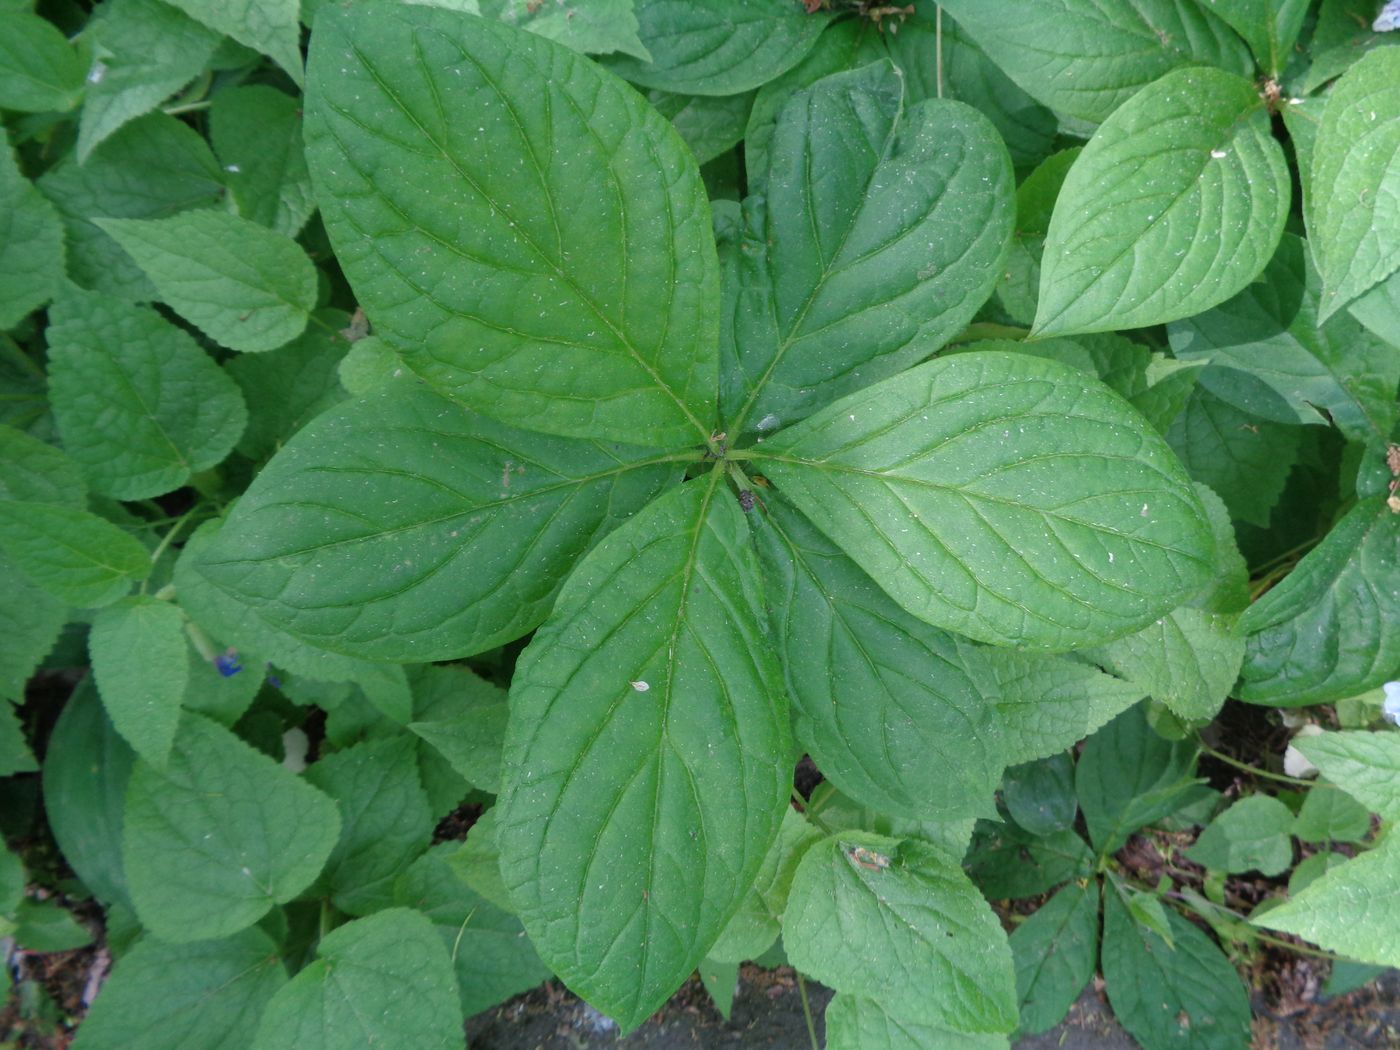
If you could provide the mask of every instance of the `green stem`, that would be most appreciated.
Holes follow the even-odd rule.
[[[1203,752],[1222,762],[1258,777],[1309,788],[1322,787],[1335,787],[1331,784],[1293,777],[1285,774],[1274,773],[1245,763],[1207,745],[1199,739],[1198,744]]]
[[[150,558],[152,565],[157,564],[173,540],[196,511],[197,506],[191,508],[178,518],[164,536]],[[143,581],[139,593],[146,594],[147,581]]]
[[[812,1050],[822,1050],[817,1037],[804,977],[801,972],[795,970],[804,1016]]]
[[[1263,933],[1251,926],[1251,935],[1263,943],[1299,954],[1328,959],[1335,962],[1346,962],[1355,961],[1322,949],[1306,947]],[[1248,918],[1228,907],[1201,897],[1196,903],[1206,905],[1232,919],[1246,925],[1250,925]],[[1194,910],[1193,905],[1180,893],[1173,891],[1164,895],[1165,899],[1169,900],[1181,910],[1189,912]]]
[[[178,116],[186,113],[200,111],[209,108],[211,104],[211,100],[203,100],[201,101],[170,107],[163,110],[165,115],[174,116]]]

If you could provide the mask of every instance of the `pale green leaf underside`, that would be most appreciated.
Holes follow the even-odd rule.
[[[227,936],[255,923],[275,904],[289,901],[309,885],[321,869],[339,835],[340,821],[333,801],[211,720],[185,713],[164,771],[138,761],[128,784],[123,824],[123,862],[133,903],[144,927],[165,941],[181,943]]]
[[[1212,537],[1197,497],[1167,446],[1148,424],[1105,386],[1063,365],[1015,354],[971,353],[936,360],[845,399],[755,448],[755,461],[792,501],[905,609],[925,621],[983,641],[1045,649],[1090,646],[1135,630],[1168,610],[1198,586],[1211,559]]]
[[[644,450],[546,437],[492,423],[412,381],[387,386],[318,418],[289,442],[260,473],[197,566],[209,581],[255,611],[260,618],[310,644],[367,658],[418,662],[474,654],[523,635],[543,621],[566,571],[597,539],[646,502],[675,471],[674,463]]]
[[[784,946],[794,967],[840,991],[876,999],[890,1014],[920,1024],[972,1032],[1008,1032],[1016,1022],[1014,974],[1010,949],[994,913],[958,865],[927,844],[852,832],[835,836],[809,849],[797,869],[784,920]]]
[[[669,492],[611,535],[576,568],[515,672],[498,813],[501,866],[513,901],[542,958],[572,988],[629,1029],[644,1020],[703,959],[748,890],[777,831],[791,784],[790,741],[777,661],[766,636],[756,563],[743,514],[716,472]]]
[[[135,581],[145,578],[151,567],[147,551],[136,539],[105,519],[75,507],[46,503],[0,500],[0,550],[7,554],[27,577],[55,597],[79,608],[94,608],[109,604],[123,596]]]
[[[0,129],[0,332],[13,327],[27,314],[48,300],[64,276],[65,251],[63,229],[56,209],[20,172],[4,129]]]
[[[946,0],[942,5],[1008,75],[1032,96],[1056,110],[1093,123],[1101,123],[1140,89],[1179,66],[1204,62],[1247,76],[1253,68],[1247,48],[1229,27],[1193,0],[1040,0],[1029,4],[1021,0]]]
[[[143,595],[131,597],[102,610],[95,619],[88,641],[94,675],[104,706],[115,727],[144,760],[162,767],[173,743],[180,715],[180,706],[189,678],[189,647],[185,634],[185,618],[178,606]]]
[[[1337,82],[1326,103],[1313,152],[1307,220],[1310,240],[1324,284],[1319,317],[1325,319],[1400,269],[1400,241],[1393,233],[1400,225],[1400,51],[1386,47],[1365,55]]]
[[[1272,138],[1269,116],[1253,85],[1241,77],[1214,68],[1187,68],[1167,74],[1122,105],[1097,131],[1068,174],[1055,207],[1044,250],[1035,332],[1042,336],[1140,327],[1190,316],[1224,301],[1255,278],[1271,259],[1289,209],[1291,185],[1281,146]]]
[[[1296,738],[1295,745],[1328,779],[1389,821],[1400,821],[1400,734],[1387,731],[1373,732],[1348,731]]]
[[[674,129],[635,93],[577,53],[535,35],[469,16],[423,6],[369,6],[328,11],[319,19],[312,50],[306,133],[314,185],[337,257],[380,335],[397,347],[410,367],[443,391],[504,422],[571,436],[667,445],[700,443],[714,428],[718,276],[707,196],[692,159]]]

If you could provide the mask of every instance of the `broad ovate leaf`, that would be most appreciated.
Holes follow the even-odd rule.
[[[388,385],[321,416],[289,442],[260,473],[196,566],[205,578],[270,624],[312,645],[363,657],[418,662],[473,654],[521,636],[543,621],[566,571],[599,538],[653,495],[676,468],[667,457],[624,446],[556,439],[491,422],[414,382]]]
[[[542,958],[570,987],[629,1029],[647,1018],[703,959],[748,891],[778,830],[790,789],[792,756],[780,672],[767,633],[757,565],[743,514],[717,471],[672,490],[609,536],[575,570],[515,671],[498,814],[501,867],[513,901]]]
[[[955,1032],[942,1028],[916,1023],[894,1016],[878,1000],[840,992],[829,1002],[823,1016],[826,1033],[826,1050],[923,1050],[932,1046],[942,1050],[1009,1050],[1010,1038],[1002,1034]]]
[[[433,386],[503,422],[570,436],[666,445],[702,443],[715,427],[718,274],[708,201],[693,159],[672,126],[627,86],[580,55],[541,36],[455,12],[417,5],[364,5],[325,9],[313,34],[305,131],[314,186],[337,257],[376,329]]]
[[[1055,206],[1044,249],[1035,333],[1044,336],[1140,327],[1188,317],[1226,300],[1258,276],[1272,257],[1290,207],[1291,185],[1282,149],[1272,136],[1269,114],[1254,85],[1238,75],[1207,67],[1173,71],[1142,90],[1103,123],[1070,170]]]
[[[206,26],[270,57],[300,86],[303,81],[303,75],[297,0],[165,0]]]
[[[1075,882],[1066,885],[1013,931],[1009,940],[1015,963],[1020,1014],[1019,1030],[1029,1034],[1044,1032],[1060,1022],[1094,974],[1097,960],[1099,895],[1097,882],[1091,879],[1082,884]]]
[[[905,609],[927,622],[983,641],[1042,649],[1079,648],[1121,636],[1155,619],[1199,587],[1212,557],[1213,537],[1198,498],[1166,444],[1143,418],[1099,382],[1063,365],[1017,354],[988,352],[955,355],[931,362],[854,394],[754,448],[754,463],[817,525]]]
[[[146,578],[152,567],[146,550],[134,537],[102,517],[72,506],[28,501],[0,500],[0,552],[7,556],[24,575],[55,598],[74,606],[93,609],[112,603],[126,594],[133,582]]]
[[[88,639],[95,681],[113,725],[144,760],[156,766],[163,766],[174,739],[180,716],[180,705],[190,676],[189,647],[185,634],[185,618],[178,606],[143,594],[125,599],[98,612]]]

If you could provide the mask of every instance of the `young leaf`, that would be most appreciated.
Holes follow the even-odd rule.
[[[0,551],[14,561],[25,576],[61,601],[82,608],[95,608],[115,602],[128,592],[132,583],[146,577],[152,567],[147,551],[136,539],[102,517],[69,506],[23,501],[0,501]]]
[[[784,944],[793,967],[841,991],[877,999],[890,1015],[913,1023],[976,1033],[1009,1032],[1016,1024],[1014,975],[1010,950],[994,913],[960,868],[935,849],[913,839],[902,841],[853,832],[832,837],[808,850],[798,867],[784,919]]]
[[[812,47],[832,16],[826,12],[806,13],[795,3],[750,4],[745,0],[637,0],[636,14],[641,44],[652,60],[617,55],[603,61],[614,73],[645,87],[696,95],[733,95],[764,85],[799,62]]]
[[[1074,762],[1068,753],[1062,751],[1040,760],[1007,768],[1002,783],[1002,800],[1009,815],[1018,826],[1035,835],[1048,835],[1072,828],[1078,811],[1074,785]]]
[[[1191,316],[1227,299],[1255,278],[1272,257],[1288,213],[1291,185],[1282,149],[1271,133],[1269,115],[1253,85],[1241,77],[1215,69],[1189,67],[1164,76],[1127,101],[1099,128],[1069,173],[1056,204],[1044,251],[1035,333],[1042,336],[1140,327]]]
[[[166,769],[160,770],[138,761],[127,787],[123,834],[123,861],[133,903],[144,926],[163,940],[180,943],[227,936],[253,924],[276,903],[286,903],[307,887],[320,871],[340,835],[340,820],[332,800],[223,728],[199,716],[184,713]]]
[[[197,564],[198,573],[251,609],[256,617],[311,644],[374,659],[428,661],[478,653],[523,635],[543,621],[568,570],[595,541],[647,501],[676,470],[670,459],[643,450],[550,438],[490,422],[414,382],[380,387],[364,398],[326,413],[299,433],[262,471]]]
[[[1083,884],[1073,883],[1066,886],[1014,930],[1009,939],[1015,963],[1020,1014],[1019,1030],[1030,1035],[1044,1032],[1060,1022],[1095,972],[1099,937],[1098,922],[1099,898],[1097,881],[1090,880]]]
[[[185,484],[193,474],[220,463],[232,448],[245,427],[247,412],[238,389],[187,333],[168,322],[153,310],[68,286],[49,313],[49,384],[55,418],[67,452],[82,466],[92,487],[101,494],[128,500],[161,495]]]
[[[1400,53],[1387,47],[1363,56],[1336,84],[1328,99],[1314,147],[1307,224],[1312,248],[1324,283],[1318,317],[1322,322],[1353,300],[1400,269],[1400,245],[1386,233],[1400,223],[1400,163]]]
[[[727,431],[769,430],[802,417],[838,397],[900,371],[933,352],[963,328],[991,292],[1012,233],[1014,217],[1011,162],[991,122],[960,102],[926,101],[903,111],[902,79],[887,62],[827,78],[793,97],[783,110],[771,143],[765,232],[768,295],[740,295],[732,318],[726,318],[725,351],[734,353],[737,383],[726,383],[723,407]]]
[[[162,768],[170,751],[180,716],[180,705],[190,674],[184,615],[175,604],[143,595],[130,597],[103,609],[95,618],[89,640],[93,672],[104,705],[116,729],[148,764]]]
[[[138,1046],[146,1050],[183,1050],[196,1045],[213,1050],[236,1050],[250,1043],[259,1017],[275,993],[286,983],[287,975],[275,944],[263,930],[252,927],[226,939],[172,945],[151,939],[142,940],[122,956],[80,1026],[72,1050],[126,1050]]]
[[[840,992],[830,1001],[824,1014],[827,1050],[921,1050],[934,1046],[941,1050],[1010,1050],[1009,1037],[1000,1034],[956,1032],[915,1023],[893,1016],[875,999]]]
[[[1332,843],[1363,843],[1371,834],[1371,811],[1351,796],[1346,790],[1331,790],[1325,785],[1318,789],[1308,791],[1293,826],[1293,834],[1302,842],[1321,845]],[[1400,792],[1391,804],[1392,811],[1400,813]],[[1296,878],[1297,868],[1290,878],[1290,890]],[[1395,766],[1400,768],[1400,753],[1395,758]],[[1316,784],[1329,785],[1330,781],[1320,780]],[[1308,758],[1315,765],[1319,765],[1314,758]]]
[[[1205,62],[1240,75],[1250,75],[1253,67],[1247,48],[1206,6],[1186,0],[1042,0],[1030,6],[1019,0],[943,0],[942,5],[1008,75],[1032,96],[1054,109],[1092,123],[1101,123],[1143,87],[1180,66]]]
[[[1163,440],[1107,388],[1061,365],[1016,354],[978,353],[941,358],[850,396],[754,448],[754,461],[804,513],[907,610],[926,621],[983,641],[1045,649],[1091,645],[1141,627],[1198,587],[1210,558],[1212,539],[1197,498]]]
[[[1389,821],[1400,821],[1400,736],[1390,732],[1346,731],[1296,738],[1294,746],[1332,782]]]
[[[1250,607],[1237,626],[1246,637],[1246,655],[1236,696],[1251,702],[1291,706],[1319,703],[1353,696],[1400,676],[1400,633],[1392,629],[1400,614],[1400,516],[1388,509],[1384,494],[1358,502],[1281,582]]]
[[[161,220],[101,219],[96,223],[127,251],[156,286],[161,299],[214,340],[234,350],[257,353],[278,347],[300,335],[316,302],[317,284],[315,269],[303,250],[286,236],[226,212],[200,209]]]
[[[297,0],[180,0],[165,0],[206,26],[272,58],[299,87],[303,82],[303,77]]]
[[[0,128],[0,331],[12,328],[33,310],[47,302],[60,285],[64,274],[65,250],[62,225],[55,207],[21,174],[4,128]]]
[[[209,136],[227,176],[229,192],[240,216],[292,237],[296,235],[316,208],[304,152],[300,100],[265,85],[251,85],[220,91],[213,97],[209,113]]]
[[[351,1050],[375,1045],[412,1047],[416,1050],[461,1050],[465,1046],[462,1011],[457,999],[449,953],[426,916],[406,908],[392,908],[337,928],[320,940],[316,959],[279,990],[265,1011],[251,1050]]]
[[[768,499],[768,515],[755,523],[755,536],[766,576],[769,605],[795,711],[794,733],[826,777],[845,794],[881,813],[918,819],[947,819],[988,814],[1002,766],[996,709],[979,691],[976,650],[906,614],[856,565],[783,500]]]
[[[1283,802],[1266,795],[1256,794],[1237,801],[1213,820],[1201,833],[1196,842],[1185,853],[1194,861],[1209,869],[1230,873],[1257,871],[1268,877],[1279,875],[1293,863],[1293,850],[1290,835],[1294,822],[1293,814]]]
[[[1156,933],[1137,923],[1116,891],[1110,890],[1104,896],[1104,929],[1101,959],[1108,995],[1115,1017],[1145,1048],[1188,1046],[1202,1050],[1234,1050],[1249,1045],[1251,1013],[1248,994],[1229,961],[1205,934],[1173,911],[1166,912],[1172,938],[1171,946]]]
[[[779,668],[768,642],[756,560],[743,514],[715,471],[666,494],[604,540],[570,575],[549,619],[519,661],[513,682],[499,810],[500,865],[520,914],[544,960],[566,983],[628,1029],[642,1022],[705,957],[759,871],[779,826],[790,789],[791,747]]]
[[[77,105],[83,94],[84,72],[77,54],[62,32],[50,21],[26,10],[5,11],[5,32],[0,37],[0,108],[24,112],[67,111]]]
[[[578,54],[533,34],[452,12],[414,6],[367,5],[349,10],[328,9],[319,20],[311,55],[306,134],[311,172],[336,256],[380,335],[398,348],[409,366],[452,397],[503,422],[570,436],[663,445],[703,443],[714,429],[718,274],[707,198],[693,160],[672,127],[634,92]],[[580,208],[579,187],[597,187]]]
[[[1210,10],[1237,31],[1248,43],[1262,69],[1276,79],[1282,73],[1291,56],[1291,51],[1303,26],[1310,5],[1308,0],[1211,0]]]
[[[757,958],[773,946],[780,934],[780,920],[784,913],[796,868],[806,850],[822,838],[821,834],[792,808],[785,810],[779,833],[767,855],[756,879],[710,952],[707,961],[737,963]]]

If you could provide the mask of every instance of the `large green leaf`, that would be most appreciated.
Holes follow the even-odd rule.
[[[1210,68],[1186,68],[1166,75],[1127,101],[1099,128],[1071,169],[1056,204],[1045,245],[1035,329],[1040,336],[1140,327],[1186,317],[1223,302],[1258,276],[1272,257],[1289,210],[1291,184],[1282,149],[1271,133],[1269,114],[1254,85],[1240,76]]]
[[[339,927],[321,939],[317,947],[317,958],[277,992],[265,1011],[251,1050],[359,1050],[377,1045],[411,1047],[415,1050],[461,1050],[465,1045],[461,1010],[455,991],[451,959],[431,922],[421,913],[405,908],[392,908]]]
[[[232,449],[247,421],[247,411],[238,389],[188,333],[170,323],[152,309],[69,286],[50,311],[49,344],[49,384],[55,418],[66,450],[83,468],[93,489],[105,495],[127,500],[161,495],[185,484],[193,474],[218,464]]]
[[[750,262],[746,249],[726,270],[726,280],[740,286],[727,296],[723,347],[729,361],[722,403],[727,431],[774,430],[845,394],[893,374],[930,355],[961,330],[992,291],[1012,233],[1014,209],[1010,160],[993,125],[969,106],[949,101],[926,101],[904,111],[902,79],[887,62],[827,78],[793,97],[784,107],[771,143],[766,224],[753,239],[767,261]]]
[[[605,61],[609,69],[642,86],[696,95],[733,95],[761,86],[797,64],[814,45],[831,16],[826,12],[805,13],[797,3],[777,0],[754,3],[749,0],[638,0],[636,9],[641,43],[652,59],[648,62],[632,56],[615,56]]]
[[[299,86],[303,81],[298,14],[298,0],[165,0],[208,27],[272,58]]]
[[[955,1032],[894,1017],[875,999],[841,993],[830,1001],[824,1013],[827,1050],[924,1050],[933,1046],[940,1050],[1009,1050],[1010,1043],[1007,1036],[1000,1034]]]
[[[54,206],[24,177],[17,164],[5,130],[0,127],[0,331],[12,328],[31,311],[45,303],[57,289],[64,275],[65,251],[62,226]]]
[[[5,31],[0,37],[0,108],[25,112],[64,111],[74,108],[83,95],[84,71],[77,53],[60,29],[48,20],[25,9],[4,11]]]
[[[1291,706],[1320,703],[1358,694],[1400,676],[1400,634],[1394,627],[1400,620],[1400,516],[1390,511],[1382,494],[1360,501],[1284,579],[1246,612],[1238,627],[1247,637],[1246,655],[1236,696],[1251,702]]]
[[[163,940],[180,943],[227,936],[254,923],[276,903],[286,903],[307,887],[320,871],[337,840],[341,823],[333,801],[222,727],[200,716],[184,713],[166,769],[160,771],[138,760],[127,788],[123,835],[123,859],[132,901],[144,926]]]
[[[892,1016],[920,1024],[973,1032],[1008,1032],[1016,1023],[1015,988],[1011,951],[994,913],[957,864],[919,840],[897,840],[849,831],[809,848],[798,867],[784,919],[784,946],[794,967],[840,991],[877,999]]]
[[[209,115],[209,138],[227,175],[229,193],[241,216],[294,237],[316,208],[304,153],[301,100],[265,85],[251,85],[220,91],[212,100]]]
[[[189,648],[185,634],[185,617],[177,605],[145,595],[129,597],[100,611],[94,621],[89,640],[93,674],[105,707],[115,727],[144,760],[156,766],[163,766],[173,743],[180,715],[180,706],[189,678]]]
[[[1030,94],[1051,108],[1093,123],[1101,123],[1141,88],[1179,66],[1209,63],[1244,76],[1253,69],[1247,48],[1227,25],[1194,0],[1039,0],[1031,5],[1019,0],[943,0],[942,5],[1008,75]]]
[[[136,539],[102,517],[71,506],[24,501],[0,500],[0,551],[12,559],[24,575],[58,599],[78,607],[95,608],[112,603],[127,593],[133,582],[145,578],[152,566],[146,550]]]
[[[1400,821],[1400,736],[1392,732],[1347,731],[1295,737],[1294,746],[1332,782],[1389,821]]]
[[[573,436],[669,445],[701,443],[714,429],[718,274],[707,197],[692,158],[673,128],[635,93],[577,53],[533,34],[453,12],[416,6],[367,5],[329,10],[319,19],[311,54],[306,134],[314,185],[337,257],[380,335],[396,346],[410,366],[443,391],[504,422]]]
[[[1211,556],[1212,537],[1196,496],[1166,445],[1144,420],[1106,387],[1064,366],[1016,354],[978,353],[941,358],[850,396],[754,448],[754,461],[804,513],[905,608],[923,620],[981,640],[1044,649],[1090,645],[1140,628],[1198,588]]]
[[[791,786],[791,747],[779,668],[766,633],[757,564],[743,514],[716,471],[668,493],[604,540],[570,576],[548,620],[516,666],[498,812],[501,867],[514,902],[542,957],[565,982],[627,1028],[637,1025],[671,994],[707,953],[748,890],[776,834]]]
[[[416,383],[389,385],[322,416],[298,434],[261,472],[197,565],[201,574],[273,625],[313,645],[370,658],[423,662],[477,653],[521,636],[542,622],[568,569],[603,534],[647,501],[676,468],[667,458],[643,450],[545,437],[490,422]]]
[[[196,1045],[205,1050],[244,1050],[250,1043],[263,1010],[287,978],[275,944],[263,930],[251,928],[226,939],[174,945],[146,938],[122,957],[80,1026],[73,1050],[185,1050]]]
[[[1313,151],[1307,226],[1324,285],[1318,316],[1324,320],[1400,268],[1400,243],[1386,232],[1400,225],[1400,51],[1387,47],[1365,55],[1337,82],[1327,101]]]
[[[947,819],[988,814],[1002,766],[997,710],[979,690],[976,649],[908,615],[847,557],[784,501],[769,499],[767,515],[754,529],[766,575],[769,603],[795,714],[795,735],[829,781],[852,798],[879,812],[918,819]]]
[[[1044,1032],[1061,1021],[1095,972],[1097,959],[1099,894],[1096,880],[1089,880],[1083,884],[1073,883],[1064,887],[1011,933],[1010,944],[1015,962],[1020,1016],[1019,1030],[1028,1034]]]

